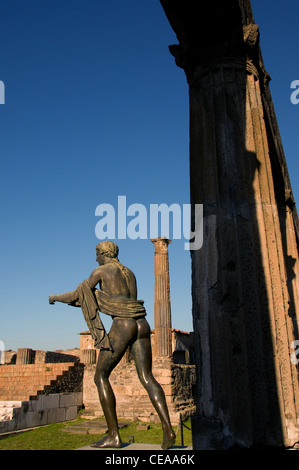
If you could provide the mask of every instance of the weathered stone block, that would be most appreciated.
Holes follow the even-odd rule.
[[[42,397],[41,400],[43,404],[43,408],[41,409],[54,409],[59,407],[60,405],[60,394],[53,394],[49,395],[40,396]]]
[[[65,416],[65,420],[67,421],[74,420],[77,416],[78,410],[77,406],[71,406],[66,408]]]

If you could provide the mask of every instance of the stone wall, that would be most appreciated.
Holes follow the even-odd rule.
[[[39,395],[36,400],[24,401],[4,401],[0,402],[0,434],[7,433],[28,428],[46,425],[52,423],[61,422],[76,419],[78,411],[82,406],[82,391],[75,393],[60,393],[48,395]]]
[[[0,419],[2,432],[41,425],[66,419],[70,419],[70,413],[75,413],[74,408],[70,411],[62,410],[60,404],[64,396],[75,393],[81,396],[80,406],[85,407],[84,416],[99,417],[103,415],[94,379],[97,358],[99,351],[94,349],[93,341],[89,332],[82,332],[80,336],[80,348],[67,351],[47,351],[33,350],[29,348],[19,348],[17,352],[9,351],[5,353],[5,365],[0,366],[3,377],[0,381],[1,389],[4,393],[0,394]],[[172,329],[172,347],[174,351],[173,357],[153,357],[153,374],[164,390],[172,423],[177,425],[180,420],[180,413],[184,417],[191,415],[194,409],[193,394],[193,385],[195,381],[195,366],[190,364],[192,355],[193,335],[179,330]],[[118,418],[130,420],[138,419],[147,422],[159,422],[158,416],[151,403],[146,391],[140,383],[136,371],[129,349],[109,378],[116,396]],[[155,351],[155,330],[151,331],[152,350]],[[64,374],[63,369],[66,362],[72,363],[70,368]],[[9,377],[4,378],[7,371]]]
[[[48,351],[36,350],[35,353],[35,358],[34,363],[52,363],[73,362],[78,362],[79,360],[79,350],[77,350],[77,355],[75,350],[74,349],[74,354],[69,354],[53,351]]]
[[[171,343],[173,358],[174,362],[190,364],[194,364],[194,349],[193,347],[194,337],[193,333],[186,332],[172,328],[171,331]],[[94,349],[94,342],[89,331],[85,331],[80,334],[80,358],[82,362],[82,351],[90,349]],[[155,342],[156,344],[156,331],[154,328],[151,332],[151,345],[153,357],[154,358],[158,357],[155,355],[156,349]],[[129,352],[122,361],[122,363],[126,361],[129,356]],[[98,349],[97,352],[98,355]]]
[[[79,362],[80,350],[77,348],[67,351],[53,351],[35,350],[28,348],[19,348],[18,351],[8,350],[4,351],[4,364],[15,364],[19,362],[20,357],[18,358],[25,351],[28,353],[27,358],[31,364],[55,363],[72,362]]]
[[[195,381],[195,366],[189,365],[174,364],[170,358],[155,358],[153,365],[153,374],[155,378],[163,388],[166,398],[172,424],[178,424],[180,419],[180,413],[185,417],[190,416],[194,409],[194,403],[192,393],[192,387]],[[140,383],[135,368],[134,362],[126,362],[118,365],[112,373],[110,377],[110,382],[116,397],[117,412],[119,419],[137,419],[147,422],[160,422],[157,414],[151,403],[146,391]],[[83,401],[85,409],[85,415],[95,416],[104,416],[101,407],[96,387],[94,383],[95,364],[85,365],[83,388]]]
[[[43,425],[75,419],[79,410],[83,405],[83,395],[82,390],[84,365],[77,362],[64,363],[58,362],[56,363],[16,364],[0,365],[0,434]],[[32,357],[30,350],[25,350],[22,358],[27,360]]]
[[[179,424],[180,415],[189,416],[193,413],[194,407],[193,392],[195,381],[195,367],[192,363],[193,355],[193,334],[174,329],[171,329],[173,356],[155,357],[155,342],[156,338],[155,330],[151,330],[151,342],[153,354],[153,375],[164,390],[172,424]],[[149,422],[159,422],[158,416],[151,403],[146,391],[140,383],[136,371],[134,362],[128,350],[110,377],[110,382],[116,397],[118,418],[127,419],[138,419]],[[103,416],[97,390],[94,383],[95,363],[99,350],[94,350],[93,341],[89,332],[86,331],[80,334],[80,360],[85,364],[83,384],[83,401],[85,409],[84,414],[88,416]]]
[[[20,365],[16,364],[4,365],[0,365],[0,401],[10,401],[21,400],[25,401],[42,394],[47,394],[73,392],[82,392],[82,386],[84,365],[79,363],[50,363],[48,364],[26,364]]]

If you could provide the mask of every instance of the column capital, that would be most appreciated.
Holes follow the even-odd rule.
[[[170,240],[164,237],[160,237],[158,238],[154,238],[149,240],[154,244],[156,253],[162,253],[168,250],[168,246],[171,242],[172,244],[172,240]]]
[[[178,0],[160,0],[161,4],[176,35],[179,43],[169,46],[170,53],[174,56],[177,66],[184,69],[188,82],[193,81],[194,72],[212,61],[220,63],[234,61],[242,62],[246,74],[247,63],[252,63],[257,71],[262,83],[266,86],[270,80],[270,76],[265,70],[260,49],[260,38],[259,27],[255,22],[252,11],[250,0],[233,0],[229,2],[224,2],[220,0],[213,2],[201,2]],[[249,67],[249,74],[253,69]],[[205,24],[204,28],[199,26]],[[197,3],[201,3],[200,8]]]

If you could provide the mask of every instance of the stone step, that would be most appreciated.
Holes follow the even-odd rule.
[[[40,364],[8,365],[0,365],[0,400],[22,400],[26,401],[31,399],[44,392],[45,388],[55,384],[56,381],[68,373],[74,368],[76,363],[70,363]]]
[[[0,390],[0,395],[2,396],[6,395],[10,395],[10,398],[6,400],[10,400],[12,395],[13,396],[18,394],[23,394],[25,393],[26,395],[31,394],[37,394],[38,391],[43,391],[45,386],[47,386],[47,383],[46,385],[42,384],[35,386],[30,385],[26,386],[22,384],[18,384],[20,385],[17,388],[13,387],[7,387]]]
[[[42,391],[32,390],[28,391],[22,391],[15,393],[6,392],[2,395],[0,395],[0,401],[5,401],[9,400],[13,401],[15,400],[20,401],[24,401],[35,400]]]
[[[21,386],[25,386],[25,387],[29,385],[35,386],[44,385],[51,385],[51,382],[55,382],[57,379],[62,377],[62,375],[54,375],[50,377],[36,377],[24,378],[24,376],[21,380],[20,378],[12,380],[6,380],[0,379],[0,392],[4,389],[13,389],[13,388],[17,389]]]
[[[22,405],[22,401],[16,401],[12,400],[14,401],[0,401],[0,422],[8,420],[11,420],[13,417],[14,410],[21,407]]]

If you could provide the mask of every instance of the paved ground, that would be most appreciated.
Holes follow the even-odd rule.
[[[99,434],[107,432],[107,427],[106,423],[102,420],[96,420],[94,421],[87,421],[67,426],[63,431],[78,434]],[[135,450],[160,451],[162,450],[160,444],[152,444],[130,443],[124,443],[120,449],[114,448],[94,448],[88,445],[76,450],[101,450],[116,451],[120,450],[135,451]],[[168,450],[175,451],[183,451],[192,450],[192,447],[175,445],[175,446]],[[129,423],[119,423],[120,428],[126,427]],[[142,422],[140,425],[141,428],[147,429],[146,425]]]
[[[86,421],[81,423],[68,425],[65,429],[62,430],[65,432],[69,432],[75,434],[103,434],[107,432],[108,431],[106,422],[100,421]],[[128,426],[129,423],[119,423],[119,429],[121,429]]]

